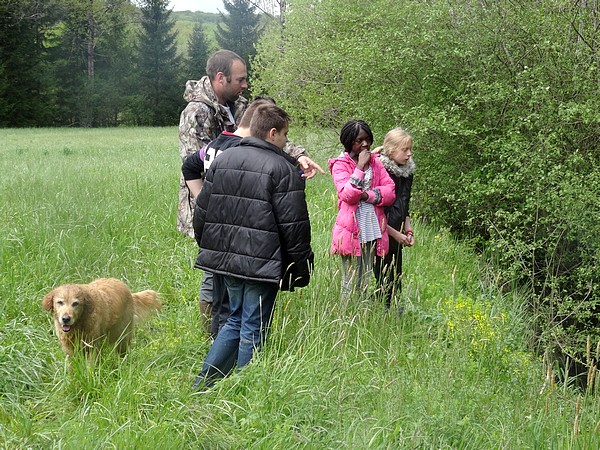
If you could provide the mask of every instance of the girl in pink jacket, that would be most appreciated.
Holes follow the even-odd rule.
[[[340,141],[344,146],[345,151],[337,158],[332,158],[328,162],[338,194],[338,213],[332,234],[331,253],[340,255],[342,263],[342,280],[341,293],[342,299],[348,299],[355,288],[362,297],[366,293],[373,269],[374,255],[383,256],[388,252],[389,243],[386,219],[383,207],[393,204],[395,197],[395,185],[376,155],[370,153],[370,147],[374,141],[369,125],[360,120],[350,120],[343,127],[340,134]]]

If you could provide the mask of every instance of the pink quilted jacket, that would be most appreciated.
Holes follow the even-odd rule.
[[[338,214],[333,228],[332,237],[331,253],[345,255],[360,256],[359,226],[355,215],[363,191],[350,183],[350,178],[353,174],[356,178],[363,179],[365,174],[362,170],[358,169],[355,161],[345,152],[340,157],[329,159],[328,163],[338,194]],[[375,212],[382,231],[382,238],[377,240],[376,250],[378,256],[383,256],[388,252],[389,240],[387,229],[387,222],[383,207],[393,204],[395,197],[395,184],[379,160],[378,155],[372,154],[370,164],[373,174],[371,189],[378,188],[381,194],[381,202],[375,205]]]

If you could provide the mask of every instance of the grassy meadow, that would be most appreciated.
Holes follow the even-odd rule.
[[[190,388],[211,343],[202,329],[196,300],[202,273],[191,268],[197,252],[195,243],[175,230],[180,163],[176,127],[160,128],[0,130],[0,448],[13,449],[123,449],[244,448],[277,449],[305,448],[310,449],[590,449],[600,447],[600,405],[597,393],[579,391],[568,382],[557,384],[547,380],[543,362],[528,351],[531,330],[518,293],[499,293],[492,272],[444,230],[434,229],[415,218],[416,246],[405,251],[404,290],[397,300],[404,306],[404,315],[389,314],[375,301],[340,304],[338,260],[328,255],[330,232],[336,212],[336,193],[328,173],[306,183],[312,223],[315,272],[308,288],[279,295],[270,341],[252,364],[203,393],[191,393]],[[54,335],[50,316],[41,306],[41,298],[56,285],[108,276],[123,279],[133,290],[154,289],[160,292],[164,310],[137,330],[130,353],[121,361],[107,355],[94,367],[75,357],[70,369]],[[328,157],[338,154],[336,133],[292,130],[291,139],[306,146],[324,169]]]

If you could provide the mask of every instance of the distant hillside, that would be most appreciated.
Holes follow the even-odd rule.
[[[175,27],[178,33],[177,44],[179,53],[185,55],[189,38],[191,36],[194,26],[198,23],[202,23],[207,40],[212,47],[210,51],[218,49],[215,33],[216,27],[220,20],[220,15],[216,13],[210,13],[186,11],[175,11],[171,13],[175,21]]]

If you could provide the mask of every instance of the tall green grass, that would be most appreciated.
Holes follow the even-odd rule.
[[[196,301],[201,274],[192,268],[197,250],[194,242],[175,231],[176,205],[180,168],[175,127],[84,130],[54,129],[0,130],[0,448],[383,448],[480,449],[485,448],[578,449],[599,448],[600,408],[596,392],[580,392],[567,382],[558,387],[548,379],[542,362],[528,351],[529,322],[518,293],[501,294],[493,283],[493,276],[468,249],[453,240],[445,230],[435,230],[415,219],[416,246],[405,251],[404,290],[397,300],[405,309],[400,318],[372,300],[340,305],[338,260],[328,255],[330,232],[336,212],[336,194],[329,174],[306,182],[317,265],[310,286],[294,293],[280,293],[269,343],[252,364],[202,394],[189,391],[211,342],[202,330]],[[137,330],[130,353],[121,361],[107,355],[93,367],[77,357],[69,366],[53,334],[50,315],[41,308],[41,297],[53,287],[66,282],[84,282],[109,275],[125,280],[134,291],[150,288],[160,291],[164,310]],[[338,154],[335,133],[297,130],[291,139],[305,145],[324,168],[328,157]]]

